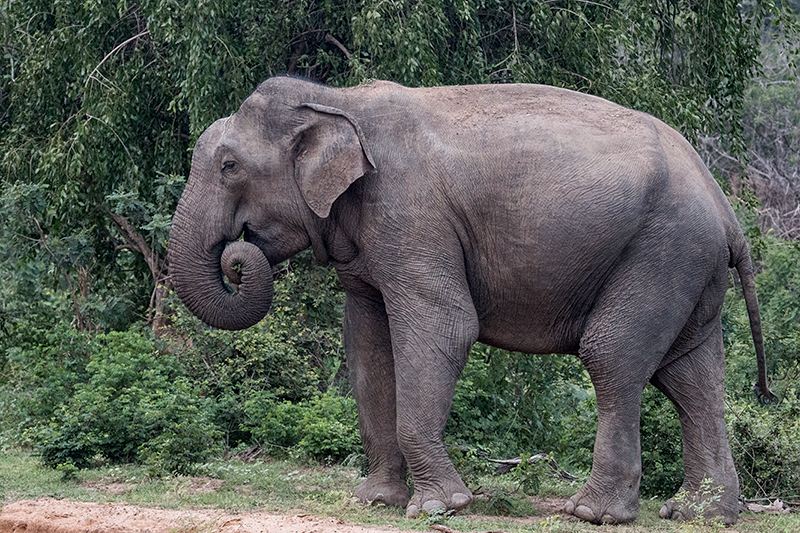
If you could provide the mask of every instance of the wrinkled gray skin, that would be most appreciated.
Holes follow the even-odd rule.
[[[629,522],[637,516],[641,470],[639,428],[641,393],[650,381],[675,403],[682,424],[687,491],[696,491],[705,476],[724,491],[715,511],[727,524],[737,521],[738,484],[723,421],[724,361],[720,311],[728,285],[728,268],[735,267],[741,276],[757,347],[761,391],[767,395],[758,310],[747,246],[729,203],[693,149],[678,133],[652,117],[585,94],[537,85],[505,85],[411,89],[383,81],[348,89],[333,89],[292,78],[273,78],[260,85],[235,114],[212,124],[196,144],[190,177],[176,212],[170,238],[169,260],[175,290],[190,310],[212,326],[231,329],[250,327],[267,313],[273,293],[270,267],[311,246],[318,260],[335,267],[346,293],[344,332],[346,352],[370,474],[355,491],[359,500],[404,506],[413,518],[422,510],[465,508],[473,498],[446,455],[442,438],[458,377],[475,341],[527,353],[575,353],[587,368],[596,390],[599,420],[591,475],[586,485],[565,504],[565,511],[590,522]],[[692,511],[671,499],[661,510],[661,517],[690,518]],[[406,468],[413,474],[415,492],[409,499]],[[238,289],[230,292],[223,283],[223,270]]]

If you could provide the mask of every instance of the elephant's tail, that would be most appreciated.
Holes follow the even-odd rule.
[[[756,395],[763,401],[768,402],[777,400],[777,398],[769,389],[767,381],[766,361],[758,300],[755,286],[754,271],[748,248],[742,236],[738,250],[731,249],[731,266],[737,270],[741,283],[749,319],[756,354],[758,375],[757,382],[754,386]]]

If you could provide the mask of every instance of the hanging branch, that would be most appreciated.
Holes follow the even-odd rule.
[[[166,263],[163,257],[148,245],[144,237],[125,216],[115,212],[109,212],[112,224],[122,236],[126,243],[126,247],[142,254],[150,270],[154,287],[152,292],[148,310],[147,321],[152,327],[157,336],[164,325],[163,308],[163,301],[169,289],[169,277],[165,276],[166,270]]]

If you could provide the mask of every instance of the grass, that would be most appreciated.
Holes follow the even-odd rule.
[[[18,500],[46,497],[95,502],[123,502],[135,505],[173,509],[214,508],[233,513],[262,511],[286,514],[307,513],[322,517],[328,516],[365,525],[393,526],[406,530],[427,530],[432,523],[439,523],[458,531],[554,532],[643,533],[659,532],[794,533],[800,531],[800,514],[780,515],[742,514],[736,527],[723,529],[709,526],[675,523],[657,518],[662,500],[642,500],[639,518],[632,524],[620,526],[596,526],[569,519],[542,508],[544,503],[553,508],[577,490],[578,485],[547,479],[541,482],[539,497],[525,497],[513,476],[483,476],[473,479],[481,488],[478,500],[461,516],[433,516],[417,520],[406,519],[402,510],[382,507],[366,507],[352,501],[352,490],[360,481],[358,469],[344,466],[324,466],[293,461],[266,459],[246,463],[236,460],[222,460],[201,466],[196,477],[177,476],[159,479],[148,477],[144,468],[135,465],[105,466],[79,471],[70,480],[62,480],[62,474],[41,466],[35,457],[25,451],[9,450],[0,454],[0,501],[7,503]]]

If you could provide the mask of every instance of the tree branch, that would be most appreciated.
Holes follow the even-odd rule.
[[[87,87],[89,82],[94,76],[103,63],[119,50],[131,42],[149,33],[149,29],[145,29],[144,31],[130,38],[118,45],[107,54],[90,73],[85,82],[85,87]]]
[[[342,43],[332,35],[329,32],[325,37],[325,41],[329,42],[341,50],[345,55],[348,60],[350,60],[352,55]]]

